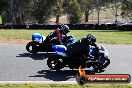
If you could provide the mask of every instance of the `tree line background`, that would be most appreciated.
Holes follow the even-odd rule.
[[[49,21],[50,18],[54,16],[56,17],[56,24],[59,24],[59,18],[64,15],[67,15],[68,20],[70,24],[77,24],[81,23],[82,20],[81,20],[83,13],[85,16],[85,22],[88,22],[89,20],[89,15],[93,13],[93,11],[95,11],[97,12],[98,20],[98,25],[99,23],[100,12],[102,9],[106,9],[110,8],[112,11],[112,13],[115,17],[115,23],[117,20],[117,16],[118,16],[117,12],[119,8],[121,10],[121,14],[120,14],[123,18],[131,20],[132,18],[132,0],[0,0],[0,15],[2,15],[3,19],[3,23],[23,24],[24,24],[28,23],[26,22],[32,23],[36,21],[40,22],[44,22]]]

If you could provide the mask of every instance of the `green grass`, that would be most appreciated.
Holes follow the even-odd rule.
[[[104,30],[71,30],[71,33],[77,40],[83,38],[84,36],[85,38],[87,34],[92,33],[90,34],[95,34],[97,38],[97,42],[99,43],[114,44],[132,44],[132,31],[122,31],[108,30],[110,31]],[[33,32],[34,33],[36,32],[41,34],[45,36],[46,36],[51,32],[54,30],[0,30],[0,38],[11,38],[18,39],[31,40],[31,36]]]
[[[128,85],[118,84],[119,85],[115,84],[95,84],[91,85],[93,84],[88,84],[81,86],[77,84],[0,84],[0,88],[132,88],[132,85]]]

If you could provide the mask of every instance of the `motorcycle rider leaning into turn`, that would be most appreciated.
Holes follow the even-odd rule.
[[[63,24],[62,23],[61,28],[56,28],[52,33],[50,36],[50,39],[58,44],[62,44],[61,40],[62,42],[62,36],[67,36],[67,33],[70,32],[69,29],[70,28],[66,25]]]
[[[92,34],[88,34],[86,38],[83,38],[79,40],[75,43],[68,46],[67,49],[66,53],[69,54],[67,55],[75,58],[84,64],[85,64],[87,58],[88,60],[90,56],[89,53],[89,45],[94,46],[95,47],[94,58],[95,59],[97,60],[99,55],[98,51],[99,53],[99,49],[95,43],[96,41],[96,36]],[[80,65],[82,64],[80,63],[79,63]]]

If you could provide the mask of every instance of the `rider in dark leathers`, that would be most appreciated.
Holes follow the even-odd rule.
[[[87,60],[90,56],[89,55],[89,45],[90,45],[94,46],[96,50],[95,51],[97,52],[93,53],[96,55],[94,55],[96,60],[97,58],[98,60],[98,52],[99,50],[96,44],[95,45],[96,40],[96,36],[92,34],[88,34],[86,38],[83,38],[79,40],[75,43],[70,45],[67,47],[67,51],[66,52],[68,56],[73,57],[70,59],[74,59],[72,58],[79,60],[79,62],[83,62],[81,63],[80,64],[84,63],[83,64],[87,63],[86,62],[86,58]]]
[[[67,54],[70,56],[75,56],[88,57],[89,55],[89,45],[90,45],[94,46],[97,51],[99,50],[96,44],[95,45],[96,39],[95,35],[89,34],[89,36],[88,34],[86,38],[83,38],[79,40],[75,43],[70,45],[66,48],[69,48],[67,50]],[[98,53],[94,53],[97,54],[94,56],[98,56]]]

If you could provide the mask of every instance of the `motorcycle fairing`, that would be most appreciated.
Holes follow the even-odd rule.
[[[66,53],[64,52],[68,49],[63,45],[54,45],[53,47],[52,45],[52,50],[55,52],[59,52]]]
[[[33,33],[32,36],[32,40],[37,42],[41,42],[45,40],[46,38],[47,37],[40,35],[42,34],[37,33]]]

